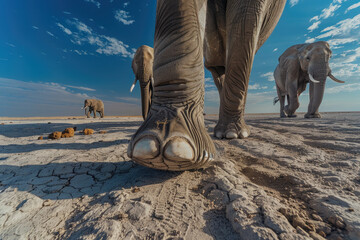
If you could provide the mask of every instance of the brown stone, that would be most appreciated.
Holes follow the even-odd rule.
[[[311,231],[310,230],[309,234],[312,239],[317,240],[327,240],[325,238],[315,232]]]
[[[86,135],[91,135],[95,132],[94,131],[93,129],[86,128],[83,130],[83,134]]]
[[[107,133],[107,131],[103,130],[102,130],[98,133],[103,134]]]
[[[292,224],[295,228],[298,226],[305,230],[306,231],[312,231],[316,230],[314,229],[305,223],[305,222],[302,218],[297,215],[293,217]]]
[[[43,136],[39,136],[38,139],[39,140],[43,140]]]
[[[62,134],[62,132],[56,131],[52,133],[47,137],[50,139],[60,139]]]
[[[62,133],[61,138],[66,138],[73,137],[74,135],[74,128],[66,128]]]

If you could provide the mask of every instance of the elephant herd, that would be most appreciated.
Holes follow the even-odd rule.
[[[128,156],[137,163],[152,168],[175,171],[202,168],[212,161],[216,152],[214,144],[205,127],[203,114],[204,98],[204,65],[211,73],[220,96],[219,118],[214,130],[214,137],[227,139],[244,138],[250,136],[250,130],[244,119],[244,113],[249,80],[255,54],[271,34],[279,20],[287,0],[219,0],[215,1],[205,0],[157,0],[154,48],[142,45],[135,53],[132,64],[135,80],[130,91],[134,88],[136,81],[140,80],[143,123],[132,137],[128,147]],[[306,118],[320,118],[318,111],[324,92],[325,81],[328,77],[337,82],[342,82],[333,76],[328,62],[331,55],[331,50],[325,41],[308,44],[301,44],[290,47],[281,55],[274,74],[278,96],[273,102],[280,101],[280,117],[292,117],[299,106],[298,96],[306,89],[306,84],[310,82],[310,101]],[[103,103],[97,107],[89,108],[93,112],[103,110]],[[288,102],[285,106],[285,96]]]

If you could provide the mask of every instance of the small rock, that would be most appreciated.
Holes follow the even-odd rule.
[[[140,188],[135,186],[135,187],[131,189],[132,194],[133,193],[136,193],[140,191]]]
[[[317,240],[327,240],[315,232],[314,231],[310,231],[309,234],[312,239]]]
[[[350,212],[354,212],[354,210],[355,209],[351,208],[346,209]]]
[[[48,124],[51,124],[51,122],[48,122]]]
[[[319,231],[318,234],[323,237],[324,237],[325,239],[326,235],[323,231]]]
[[[66,138],[73,137],[74,135],[74,129],[72,128],[66,128],[62,133],[61,138]]]
[[[94,130],[92,129],[86,128],[81,132],[85,135],[92,135],[94,132]]]
[[[53,201],[49,199],[48,199],[43,202],[43,206],[49,206],[53,205]]]
[[[102,130],[98,132],[100,133],[98,134],[104,134],[108,132],[104,130]]]
[[[345,228],[345,224],[343,220],[340,216],[334,215],[330,217],[329,216],[328,221],[336,227],[341,229]]]
[[[56,131],[52,133],[47,137],[50,139],[60,139],[62,134],[62,132]]]
[[[309,237],[309,234],[303,229],[299,226],[297,226],[296,229],[297,233],[298,233],[305,236]]]
[[[39,140],[43,140],[43,136],[39,136],[38,139]]]
[[[294,216],[292,221],[292,225],[296,228],[299,226],[300,227],[306,231],[312,231],[316,230],[314,229],[305,223],[305,221],[297,215],[295,216]]]
[[[315,220],[319,221],[323,221],[321,217],[318,215],[313,213],[312,215],[311,213],[312,218]]]

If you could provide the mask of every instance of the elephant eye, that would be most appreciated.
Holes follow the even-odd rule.
[[[306,57],[306,60],[309,61],[310,61],[310,57]]]

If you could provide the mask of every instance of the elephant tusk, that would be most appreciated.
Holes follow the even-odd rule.
[[[81,109],[85,109],[89,107],[87,105],[86,107],[82,107]]]
[[[151,86],[155,87],[154,86],[154,79],[155,78],[151,77]]]
[[[314,79],[312,75],[309,73],[309,78],[312,82],[317,83],[319,83],[319,81]]]
[[[132,92],[135,86],[137,79],[135,79],[130,89],[130,92]]]
[[[331,74],[331,71],[328,76],[334,81],[340,83],[345,83],[345,82],[338,79]]]

